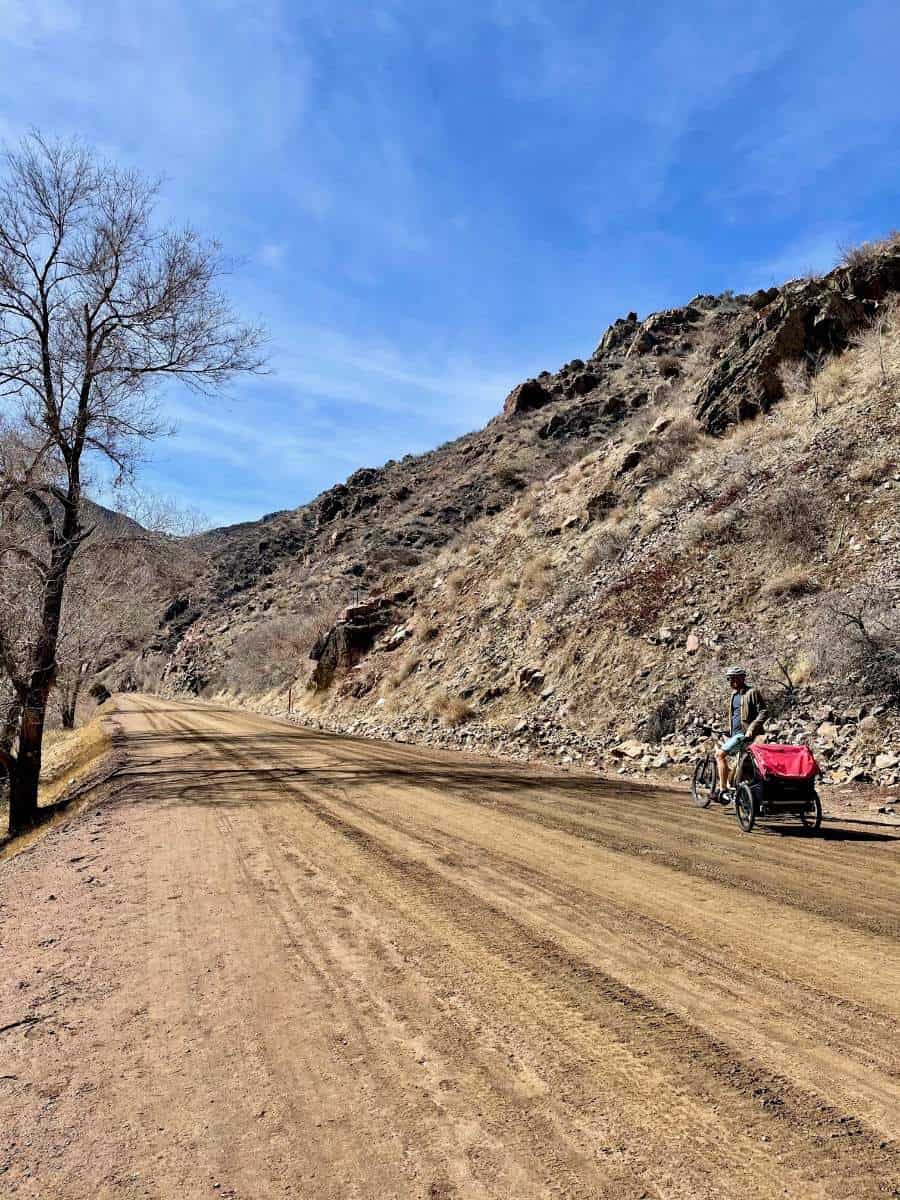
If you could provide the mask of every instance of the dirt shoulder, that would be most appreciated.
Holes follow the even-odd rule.
[[[73,818],[85,804],[90,803],[94,792],[112,776],[121,761],[121,755],[115,744],[115,723],[110,712],[106,710],[100,712],[87,724],[73,731],[55,731],[45,742],[39,801],[41,823],[36,829],[16,837],[0,836],[0,861],[22,852],[48,833],[50,829]],[[0,829],[5,831],[7,826],[7,805],[0,802]]]

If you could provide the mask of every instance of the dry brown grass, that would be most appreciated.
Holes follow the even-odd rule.
[[[466,572],[461,568],[456,568],[447,576],[446,585],[446,589],[449,595],[453,598],[458,596],[466,579]]]
[[[657,361],[657,365],[661,376],[665,379],[676,378],[681,372],[681,364],[679,359],[673,356],[663,355]]]
[[[900,468],[900,447],[895,451],[876,448],[873,452],[869,452],[855,462],[848,472],[848,477],[855,482],[865,484],[880,484],[889,478],[893,478]]]
[[[552,587],[551,561],[548,555],[542,554],[528,561],[522,571],[519,584],[519,603],[523,604],[530,600],[538,599],[549,594]]]
[[[854,245],[840,244],[839,249],[842,264],[851,267],[864,265],[869,261],[881,254],[900,250],[900,231],[894,230],[881,239],[875,239]]]
[[[407,653],[400,661],[395,671],[385,679],[385,686],[391,690],[398,688],[416,671],[421,664],[421,657],[415,653]]]
[[[809,570],[801,566],[792,566],[768,578],[762,586],[761,591],[764,595],[776,596],[791,595],[795,596],[809,594],[819,591],[821,586]]]
[[[427,710],[430,715],[439,719],[441,723],[447,727],[456,727],[473,717],[475,711],[471,704],[459,697],[452,696],[441,690],[432,696],[427,705]]]

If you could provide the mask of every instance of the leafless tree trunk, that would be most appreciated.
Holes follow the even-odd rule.
[[[5,455],[0,482],[0,505],[7,508],[0,526],[11,538],[0,543],[0,571],[10,563],[27,576],[23,611],[0,614],[0,666],[17,701],[15,748],[0,748],[0,763],[10,775],[10,831],[25,829],[36,821],[41,751],[48,699],[58,673],[57,655],[66,586],[72,562],[93,531],[81,521],[85,470],[95,456],[110,461],[122,479],[133,471],[140,442],[162,432],[153,400],[156,385],[170,375],[204,391],[214,391],[238,373],[261,368],[261,330],[240,323],[216,285],[226,268],[217,244],[202,241],[192,229],[157,228],[152,221],[157,187],[137,174],[106,164],[78,143],[54,143],[33,134],[6,158],[6,177],[0,185],[0,410],[13,434],[16,453]]]

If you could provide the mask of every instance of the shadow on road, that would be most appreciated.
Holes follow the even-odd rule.
[[[694,813],[687,796],[678,789],[633,781],[620,781],[579,774],[537,773],[532,767],[486,764],[446,752],[431,753],[427,749],[292,728],[270,728],[251,733],[220,733],[178,729],[132,733],[114,739],[127,749],[129,764],[119,775],[134,784],[147,783],[155,801],[230,806],[245,805],[254,794],[268,802],[278,802],[271,785],[358,788],[376,784],[462,793],[474,790],[481,802],[490,807],[492,795],[575,800],[658,805],[660,798],[679,802],[670,814],[674,822],[689,821]],[[766,825],[759,830],[778,837],[849,843],[900,842],[900,837],[887,833],[826,825],[814,836],[799,825]],[[285,763],[285,758],[301,756],[305,753],[332,760],[332,765],[301,766]],[[236,766],[222,766],[223,753],[237,760]],[[153,710],[183,716],[183,709]]]

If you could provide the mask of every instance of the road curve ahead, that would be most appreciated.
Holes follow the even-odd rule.
[[[629,1198],[772,1200],[777,1197],[882,1198],[900,1195],[900,842],[883,828],[829,825],[820,839],[791,828],[741,835],[732,816],[694,809],[685,795],[313,732],[214,706],[131,696],[115,701],[123,765],[106,798],[0,867],[0,1194],[44,1200],[225,1197],[234,1200]]]

